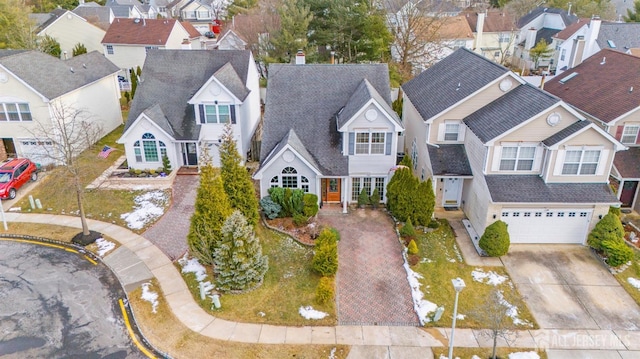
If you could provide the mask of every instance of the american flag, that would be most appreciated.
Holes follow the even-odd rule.
[[[105,145],[98,155],[98,157],[104,158],[106,159],[111,152],[115,150],[115,149]]]

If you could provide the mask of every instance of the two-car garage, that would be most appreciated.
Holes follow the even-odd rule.
[[[540,208],[503,208],[501,212],[501,220],[508,224],[508,229],[510,237],[511,243],[569,243],[584,244],[588,233],[593,212],[593,208],[587,209],[562,209]]]

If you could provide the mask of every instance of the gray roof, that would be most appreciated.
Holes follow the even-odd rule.
[[[150,50],[147,54],[143,69],[142,80],[137,89],[125,127],[125,132],[143,112],[164,129],[168,125],[172,131],[165,130],[177,140],[198,140],[200,126],[196,124],[194,106],[187,103],[190,98],[221,68],[230,63],[242,83],[246,83],[250,57],[250,51],[214,50]]]
[[[37,28],[35,32],[39,32],[45,29],[58,19],[60,17],[64,15],[69,10],[63,9],[58,8],[53,10],[47,14],[30,14],[30,18],[36,21]]]
[[[469,176],[473,174],[468,160],[464,145],[460,144],[443,144],[436,147],[431,145],[427,146],[431,163],[432,169],[434,175],[460,175]]]
[[[546,146],[552,146],[560,142],[566,138],[582,129],[590,124],[590,122],[585,120],[580,120],[567,127],[542,141]]]
[[[35,26],[38,28],[43,24],[49,20],[50,20],[52,16],[48,13],[33,13],[28,15],[29,19],[33,21]]]
[[[537,7],[529,12],[529,13],[521,17],[517,22],[517,27],[521,28],[539,16],[545,13],[556,14],[560,14],[566,28],[567,24],[568,25],[578,21],[579,17],[575,15],[570,15],[563,9],[543,7]]]
[[[101,28],[106,30],[110,24],[112,12],[112,9],[108,7],[90,5],[86,4],[82,4],[75,8],[73,12],[87,20],[88,22],[93,23]]]
[[[553,40],[552,37],[561,31],[561,29],[541,28],[543,29],[538,30],[536,35],[535,44],[539,44],[540,40],[544,39],[548,46],[549,45],[551,44]]]
[[[292,128],[287,134],[269,154],[263,163],[267,163],[271,160],[272,156],[274,156],[283,148],[287,145],[289,145],[296,151],[306,160],[312,165],[314,166],[316,170],[320,170],[320,168],[315,160],[311,154],[307,150],[300,139]]]
[[[110,75],[117,73],[120,69],[98,52],[94,51],[86,54],[76,56],[68,60],[61,60],[50,55],[37,51],[14,52],[9,56],[1,56],[7,50],[0,50],[0,64],[5,67],[50,100]]]
[[[537,175],[486,175],[485,179],[493,201],[497,203],[600,203],[617,203],[619,202],[607,183],[545,183],[543,179]]]
[[[386,64],[333,65],[310,64],[304,65],[273,64],[269,65],[269,75],[261,152],[261,163],[265,164],[265,159],[284,137],[293,129],[310,154],[318,165],[321,172],[326,175],[348,175],[348,157],[341,153],[341,134],[337,132],[336,113],[345,106],[347,101],[361,84],[363,79],[367,79],[387,104],[391,104],[388,69]]]
[[[227,63],[214,73],[215,78],[217,79],[228,89],[242,102],[247,97],[250,92],[250,90],[246,87],[244,82],[239,78],[238,74],[230,63]]]
[[[527,83],[519,86],[468,116],[463,120],[468,127],[484,144],[520,124],[539,114],[560,101],[558,98],[543,91],[532,85]]]
[[[356,114],[369,100],[373,99],[383,107],[387,113],[389,113],[398,124],[401,124],[400,120],[387,101],[376,90],[367,79],[364,79],[348,100],[342,111],[339,112],[337,116],[337,127],[340,128]]]
[[[450,55],[434,65],[403,85],[402,89],[421,115],[423,120],[427,120],[462,100],[509,71],[510,70],[484,57],[464,48],[460,48]]]
[[[602,23],[600,29],[596,42],[599,45],[600,49],[612,49],[618,51],[625,52],[631,48],[640,48],[640,23]],[[608,40],[610,40],[617,46],[614,48],[609,45]]]

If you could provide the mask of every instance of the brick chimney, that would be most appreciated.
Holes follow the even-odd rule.
[[[306,63],[305,54],[302,50],[298,50],[296,54],[295,60],[295,64],[298,65],[303,65]]]

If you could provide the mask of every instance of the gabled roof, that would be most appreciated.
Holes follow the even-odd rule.
[[[463,120],[470,130],[484,143],[496,138],[497,137],[532,118],[560,101],[559,99],[527,83],[517,87],[485,106],[468,116]]]
[[[640,147],[630,147],[628,150],[624,151],[617,152],[614,158],[614,165],[617,170],[622,178],[629,179],[640,179]]]
[[[472,176],[472,172],[465,149],[464,145],[460,144],[440,144],[442,145],[435,146],[429,145],[428,148],[429,156],[431,163],[433,174],[437,176],[440,175]]]
[[[89,22],[103,29],[103,30],[107,30],[110,24],[111,19],[113,14],[111,8],[105,7],[92,3],[90,3],[95,5],[88,5],[87,3],[81,4],[72,11],[85,19]]]
[[[338,130],[343,126],[368,102],[373,99],[399,124],[402,122],[400,120],[389,104],[386,99],[381,96],[369,81],[365,78],[361,82],[357,88],[350,97],[341,111],[340,110],[336,117]]]
[[[508,69],[484,57],[464,48],[460,48],[450,55],[434,65],[403,85],[402,89],[425,121],[452,106],[510,71]]]
[[[461,16],[449,16],[442,18],[441,24],[435,23],[437,24],[431,23],[435,26],[440,26],[439,28],[431,31],[437,31],[439,38],[444,40],[463,39],[473,39],[473,31],[464,16],[460,15]]]
[[[57,8],[46,14],[30,14],[30,18],[36,21],[37,28],[36,29],[36,33],[38,33],[45,29],[62,16],[67,13],[68,10],[64,9]]]
[[[116,18],[108,29],[102,41],[103,44],[147,45],[154,46],[162,46],[166,44],[170,35],[176,24],[177,20],[173,19],[124,19]]]
[[[577,66],[557,76],[545,84],[545,90],[561,98],[566,102],[598,119],[607,123],[636,108],[640,107],[640,70],[640,58],[610,50],[601,50]],[[569,76],[574,76],[567,80]],[[566,81],[563,85],[562,81]]]
[[[486,175],[485,178],[493,203],[598,203],[617,203],[619,202],[607,183],[545,183],[543,179],[538,175]]]
[[[170,123],[159,104],[155,104],[143,111],[143,114],[153,121],[157,125],[165,132],[171,136],[175,137],[175,133]]]
[[[288,145],[294,150],[317,171],[321,171],[318,169],[320,168],[311,154],[309,153],[304,145],[293,129],[291,129],[285,136],[269,154],[265,159],[263,163],[266,164],[270,162],[272,158],[280,152],[284,148]]]
[[[13,73],[42,95],[49,99],[53,99],[115,73],[121,70],[98,52],[94,51],[86,54],[76,56],[68,60],[61,60],[50,55],[37,51],[8,52],[9,56],[3,56],[6,50],[0,50],[0,65]]]
[[[226,50],[229,49],[242,50],[246,49],[248,42],[244,39],[233,30],[229,29],[221,36],[217,39],[216,45],[220,49]]]
[[[576,122],[547,138],[542,141],[544,145],[548,146],[552,146],[562,141],[573,134],[588,126],[591,122],[584,120],[580,120]]]
[[[529,13],[521,17],[517,22],[517,27],[521,28],[529,23],[539,16],[545,14],[555,14],[560,15],[564,23],[565,27],[577,21],[578,17],[575,15],[570,15],[563,9],[543,7],[537,7],[529,12]]]
[[[508,32],[517,30],[515,16],[514,16],[503,10],[499,9],[491,9],[486,12],[483,28],[483,32]],[[467,22],[472,31],[476,32],[478,17],[478,11],[467,11],[462,13],[462,16],[465,16]]]
[[[244,101],[250,92],[250,90],[246,87],[231,64],[232,63],[226,63],[218,70],[214,73],[214,77],[217,79],[228,89],[241,101]]]
[[[596,42],[601,49],[611,49],[622,52],[626,52],[632,48],[640,48],[640,23],[602,23],[600,29]]]
[[[560,30],[557,29],[543,28],[539,30],[538,30],[536,35],[535,44],[538,44],[543,38],[547,44],[551,44],[552,40],[552,37],[560,31]]]
[[[229,62],[244,85],[247,81],[248,71],[251,55],[249,51],[187,50],[150,50],[146,56],[142,81],[139,85],[125,125],[125,133],[143,112],[148,115],[159,116],[149,118],[163,128],[163,121],[167,121],[173,134],[175,140],[197,140],[200,127],[196,123],[193,105],[188,105],[188,100],[218,71]],[[160,107],[149,112],[153,106]]]
[[[388,69],[386,64],[331,65],[313,64],[301,65],[279,64],[270,64],[261,153],[261,163],[265,163],[265,159],[284,137],[293,129],[324,175],[348,175],[348,156],[342,154],[342,134],[337,131],[336,114],[345,106],[347,101],[362,83],[363,79],[367,79],[387,104],[391,104]]]
[[[567,26],[567,27],[556,34],[552,37],[562,40],[566,40],[576,33],[579,30],[584,26],[588,26],[588,25],[590,21],[588,18],[580,18],[574,23]]]
[[[113,11],[113,13],[115,18],[129,18],[130,12],[132,8],[131,6],[121,5],[113,5],[108,7]]]
[[[187,32],[189,34],[189,38],[193,39],[194,38],[198,38],[202,35],[200,33],[190,22],[186,21],[181,21],[180,23],[182,26]]]

